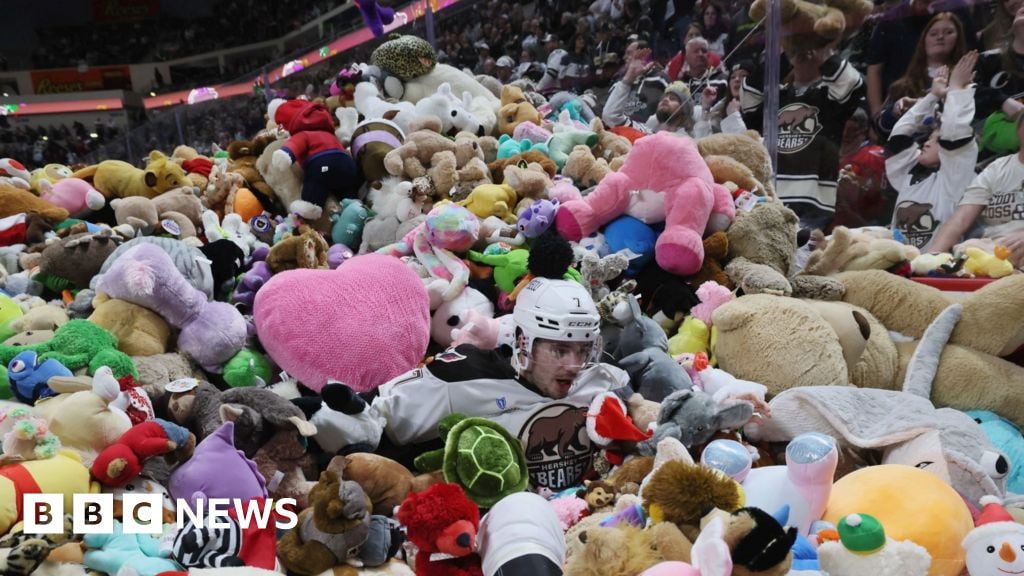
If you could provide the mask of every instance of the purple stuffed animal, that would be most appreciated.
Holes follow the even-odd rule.
[[[176,468],[169,477],[168,490],[173,498],[186,500],[194,510],[197,501],[215,498],[223,498],[245,500],[268,496],[264,477],[260,473],[255,462],[245,456],[243,452],[236,449],[233,441],[234,423],[227,420],[214,433],[201,441],[196,447],[192,457]]]
[[[232,303],[244,314],[251,314],[256,293],[270,278],[273,274],[265,261],[270,249],[261,246],[253,254],[253,261],[250,269],[239,280],[232,297]]]
[[[97,292],[105,292],[112,298],[124,300],[154,310],[171,325],[179,329],[178,350],[189,355],[205,370],[220,373],[223,365],[246,345],[247,327],[242,314],[234,307],[224,302],[208,301],[206,295],[192,286],[181,274],[165,251],[154,244],[143,243],[125,252],[102,277],[96,288]]]
[[[519,231],[527,238],[534,238],[538,237],[546,231],[554,222],[558,210],[559,204],[559,200],[552,200],[542,199],[536,201],[519,217],[518,224]]]

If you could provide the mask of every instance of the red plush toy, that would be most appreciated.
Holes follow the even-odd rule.
[[[183,427],[163,419],[153,419],[136,424],[121,436],[117,442],[106,448],[97,456],[91,468],[92,475],[102,484],[109,487],[122,487],[141,473],[144,460],[156,456],[173,454],[176,459],[184,460],[190,455],[195,446],[195,436]]]
[[[400,506],[397,517],[400,522],[406,526],[408,539],[419,548],[415,563],[416,576],[482,576],[481,559],[475,552],[480,515],[478,506],[467,497],[459,485],[448,483],[434,485],[420,493],[410,493]]]

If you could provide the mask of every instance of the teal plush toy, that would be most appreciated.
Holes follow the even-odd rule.
[[[182,568],[170,558],[171,548],[162,548],[160,540],[150,534],[125,534],[121,522],[114,519],[113,533],[88,534],[83,538],[87,550],[84,555],[84,565],[90,569],[109,574],[118,574],[122,567],[140,576],[153,576],[165,572],[177,572]]]
[[[992,412],[983,410],[974,410],[965,412],[978,423],[992,444],[1006,456],[1010,463],[1010,468],[1006,477],[1008,491],[1017,494],[1024,494],[1024,439],[1019,428],[1008,420]]]
[[[331,233],[332,244],[342,244],[346,246],[360,246],[363,229],[366,221],[377,215],[357,199],[343,199],[341,203],[342,207],[341,211],[332,215],[330,219],[333,223]]]
[[[568,159],[570,153],[576,145],[584,145],[591,148],[598,143],[598,134],[588,131],[567,131],[555,133],[547,142],[548,154],[551,159],[555,162],[560,172]]]
[[[497,160],[506,159],[527,151],[531,149],[532,143],[528,140],[518,141],[504,133],[499,139],[499,144],[497,154]]]

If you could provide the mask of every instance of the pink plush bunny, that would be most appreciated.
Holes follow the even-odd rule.
[[[711,173],[692,140],[664,132],[638,139],[621,169],[606,176],[591,194],[579,201],[567,202],[560,208],[556,220],[557,231],[569,241],[578,241],[622,214],[628,214],[648,224],[665,221],[665,229],[658,239],[655,251],[657,263],[666,271],[682,276],[692,275],[700,269],[704,257],[703,234],[726,229],[734,218],[736,209],[731,195],[725,187],[715,183]]]
[[[715,517],[700,533],[692,548],[691,555],[691,564],[676,561],[662,562],[642,572],[639,576],[731,576],[733,565],[729,548],[724,539],[725,525],[722,517]]]

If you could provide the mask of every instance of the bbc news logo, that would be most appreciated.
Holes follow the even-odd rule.
[[[249,528],[266,529],[272,522],[276,530],[287,530],[297,526],[296,500],[291,498],[248,500],[212,498],[207,500],[198,500],[192,505],[188,500],[178,499],[175,503],[177,529],[182,529],[189,523],[214,529],[228,529],[236,522],[243,531]],[[114,532],[115,509],[113,494],[90,494],[73,494],[71,514],[74,534],[110,534]],[[127,534],[148,534],[159,535],[163,533],[164,498],[159,494],[124,494],[121,500],[123,532]],[[22,503],[24,514],[24,532],[29,535],[61,534],[65,533],[64,518],[64,496],[60,494],[25,494]]]

